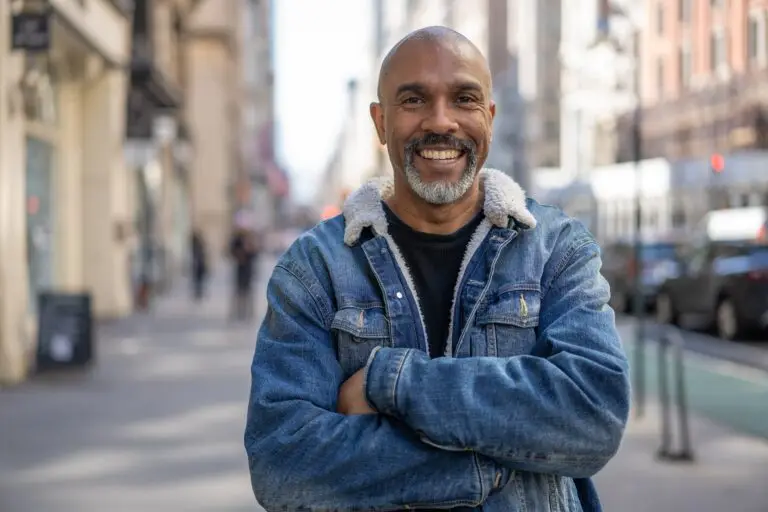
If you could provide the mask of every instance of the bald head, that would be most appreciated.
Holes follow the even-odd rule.
[[[393,47],[383,59],[380,70],[378,80],[377,94],[380,102],[382,99],[382,87],[392,65],[401,57],[408,58],[409,50],[414,50],[418,44],[429,43],[447,48],[463,58],[475,61],[481,65],[483,76],[476,77],[491,89],[491,73],[487,61],[480,50],[464,35],[450,28],[443,26],[431,26],[416,30],[408,34],[397,43]]]

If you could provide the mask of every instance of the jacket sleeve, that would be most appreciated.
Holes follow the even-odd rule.
[[[608,305],[609,286],[600,273],[601,263],[599,248],[591,238],[571,247],[542,299],[538,334],[551,348],[550,356],[545,358],[526,355],[507,358],[476,357],[456,359],[448,358],[430,359],[418,351],[388,348],[378,349],[369,361],[366,385],[367,398],[377,410],[402,420],[421,434],[424,441],[446,449],[467,449],[490,456],[510,469],[556,474],[574,478],[591,476],[601,469],[618,450],[629,412],[628,366],[615,325],[615,315]]]
[[[479,506],[493,487],[494,471],[506,471],[489,458],[467,452],[449,452],[424,444],[412,430],[394,418],[378,414],[347,416],[335,412],[342,373],[328,326],[332,317],[331,302],[316,278],[291,264],[277,264],[268,285],[268,311],[259,332],[251,369],[252,379],[245,436],[252,486],[255,496],[265,510],[389,510],[435,506]]]

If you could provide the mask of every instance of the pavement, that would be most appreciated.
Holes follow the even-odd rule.
[[[632,417],[618,454],[594,479],[606,512],[768,512],[768,440],[743,434],[698,415],[691,417],[691,434],[694,458],[692,462],[665,462],[656,456],[661,440],[661,421],[659,403],[654,400],[646,407],[642,418]],[[681,446],[677,437],[673,449]]]
[[[202,304],[192,304],[183,289],[159,300],[152,312],[99,328],[98,362],[89,372],[71,375],[39,376],[18,387],[0,391],[0,512],[260,511],[251,493],[242,439],[249,382],[249,366],[256,335],[257,323],[231,323],[227,318],[227,274],[214,278],[209,300]],[[638,357],[626,322],[619,325],[631,356],[645,360],[649,386],[643,418],[632,418],[619,454],[595,479],[607,512],[768,512],[768,435],[761,434],[768,419],[762,412],[765,374],[751,373],[748,369],[700,357],[687,358],[686,367],[693,412],[690,419],[695,460],[690,464],[661,462],[654,457],[660,441],[660,423],[654,371],[655,352],[651,349]],[[746,420],[722,421],[728,415],[750,417]],[[269,264],[264,262],[263,273],[269,273]],[[263,297],[263,284],[256,295]]]
[[[252,495],[242,439],[250,378],[249,369],[256,336],[256,323],[238,324],[228,321],[227,272],[213,280],[209,299],[201,304],[192,304],[185,288],[158,300],[151,313],[99,327],[98,362],[89,373],[38,377],[21,386],[0,392],[0,512],[133,512],[260,511]]]

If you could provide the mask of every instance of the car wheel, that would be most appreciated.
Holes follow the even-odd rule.
[[[725,298],[719,302],[716,312],[716,328],[718,336],[725,340],[733,340],[741,336],[743,331],[739,317],[735,306],[731,299]]]

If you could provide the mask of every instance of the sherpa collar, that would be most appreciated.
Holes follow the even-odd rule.
[[[344,205],[343,212],[346,223],[344,242],[348,245],[353,245],[358,241],[364,228],[371,227],[378,234],[387,234],[387,224],[386,217],[381,201],[391,196],[394,190],[393,178],[389,177],[373,178],[350,195]],[[485,168],[480,171],[480,183],[485,195],[484,202],[484,212],[486,217],[493,225],[504,228],[508,226],[509,219],[512,218],[528,228],[535,228],[536,220],[526,206],[526,196],[519,184],[506,174],[494,169]]]

